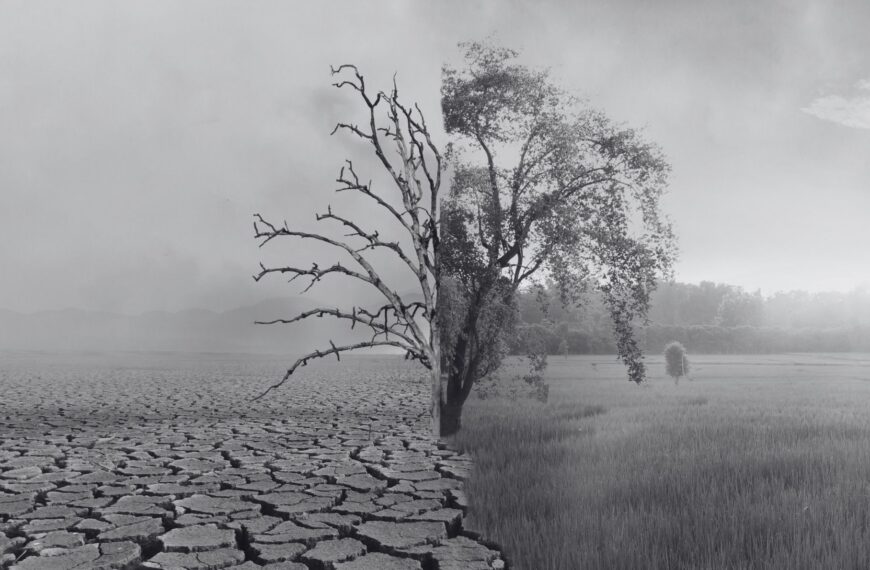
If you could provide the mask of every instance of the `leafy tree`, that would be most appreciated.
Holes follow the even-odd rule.
[[[764,303],[760,293],[750,294],[738,288],[734,288],[721,298],[714,323],[719,326],[725,327],[748,326],[760,326],[763,320],[764,312]]]
[[[730,293],[734,288],[729,285],[704,281],[698,284],[674,283],[662,283],[653,296],[649,317],[652,321],[660,324],[679,325],[704,325],[713,324],[723,297]]]
[[[668,344],[665,348],[664,354],[666,362],[666,373],[675,379],[675,384],[679,383],[679,378],[688,374],[689,370],[689,364],[684,346],[680,343],[675,341]]]
[[[587,289],[596,289],[605,300],[613,324],[619,355],[627,366],[629,379],[639,383],[646,377],[640,348],[634,336],[634,323],[645,316],[658,277],[669,272],[675,251],[672,230],[659,211],[659,200],[665,188],[669,167],[659,150],[633,130],[618,125],[558,87],[546,72],[516,64],[517,52],[478,43],[465,44],[465,67],[443,69],[442,106],[446,130],[452,138],[453,183],[441,209],[441,274],[453,282],[453,308],[441,342],[446,388],[441,417],[443,435],[459,430],[462,407],[476,381],[499,366],[506,336],[514,332],[516,321],[516,294],[521,286],[553,280],[563,303],[576,302]]]

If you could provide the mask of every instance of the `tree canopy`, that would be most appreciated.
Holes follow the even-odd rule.
[[[517,63],[518,52],[479,43],[464,44],[466,65],[462,69],[443,68],[442,107],[446,129],[451,138],[452,186],[442,208],[442,275],[454,281],[455,297],[465,299],[456,335],[442,341],[448,379],[447,398],[460,408],[473,383],[492,368],[494,360],[488,353],[500,334],[512,328],[483,326],[486,322],[510,323],[504,308],[512,306],[517,290],[551,280],[557,285],[562,302],[577,302],[585,290],[594,288],[604,295],[615,330],[619,354],[628,367],[629,379],[641,383],[645,373],[639,346],[633,335],[633,323],[645,316],[657,279],[669,272],[675,254],[674,233],[660,210],[659,201],[666,187],[669,166],[660,150],[634,130],[617,124],[556,85],[546,70],[534,70]]]

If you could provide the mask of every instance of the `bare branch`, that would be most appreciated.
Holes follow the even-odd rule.
[[[337,123],[333,130],[330,134],[333,135],[339,130],[342,129],[347,130],[360,137],[364,139],[371,140],[373,136],[365,132],[355,125],[344,123]]]
[[[361,324],[369,327],[375,331],[376,335],[382,335],[392,334],[409,344],[410,348],[420,351],[421,347],[417,341],[399,330],[408,326],[403,315],[393,312],[394,322],[392,324],[375,321],[384,310],[384,317],[388,316],[385,309],[392,309],[391,305],[385,305],[373,314],[360,307],[354,307],[351,313],[338,309],[320,307],[303,312],[293,318],[278,318],[266,321],[254,321],[257,325],[290,324],[314,317],[331,316],[340,319],[351,321],[352,330],[356,324]],[[412,317],[416,316],[416,310],[412,309],[410,313]]]
[[[343,249],[366,270],[367,275],[360,274],[349,270],[338,264],[328,269],[332,272],[342,272],[373,285],[389,298],[395,297],[393,292],[387,289],[380,277],[372,267],[354,248],[347,244],[319,234],[291,230],[286,226],[278,228],[264,220],[259,214],[255,214],[256,219],[268,227],[270,231],[262,232],[255,226],[258,230],[254,237],[263,239],[261,246],[274,238],[284,236],[315,240]],[[312,270],[303,270],[303,273],[315,275],[320,271],[328,271],[316,269],[316,263]],[[265,270],[266,273],[275,271],[284,272],[281,268],[270,270]],[[286,268],[291,272],[296,272],[295,268]]]
[[[403,349],[406,358],[418,360],[430,369],[438,364],[437,298],[433,288],[437,286],[438,212],[438,194],[441,182],[442,156],[432,141],[420,108],[401,105],[395,76],[391,92],[369,92],[363,76],[355,65],[345,64],[330,68],[332,75],[339,76],[333,85],[340,89],[349,88],[359,95],[368,109],[367,124],[338,122],[332,132],[346,131],[370,145],[381,165],[391,177],[398,193],[393,200],[372,191],[371,182],[363,183],[349,159],[338,175],[336,192],[355,191],[364,194],[389,213],[407,233],[415,252],[401,245],[405,240],[392,241],[382,238],[378,231],[367,231],[355,220],[333,212],[331,207],[316,217],[318,221],[334,220],[348,231],[343,238],[335,239],[319,233],[291,230],[287,224],[274,224],[255,213],[254,232],[262,247],[279,236],[322,242],[343,250],[360,267],[348,267],[339,262],[327,267],[320,267],[314,262],[310,268],[291,266],[267,267],[262,264],[254,279],[258,281],[270,273],[290,274],[290,282],[301,277],[310,278],[306,291],[327,275],[341,274],[371,285],[381,293],[387,303],[376,309],[353,307],[349,310],[323,307],[305,311],[291,318],[261,321],[257,324],[295,323],[309,318],[329,316],[349,322],[351,330],[357,325],[367,326],[373,334],[368,341],[338,346],[330,339],[330,349],[317,350],[299,358],[287,371],[281,381],[266,389],[256,400],[284,384],[296,369],[314,359],[334,354],[339,359],[342,352],[378,346],[390,346]],[[363,253],[376,249],[386,249],[394,253],[417,276],[424,302],[405,303],[398,293],[387,285]],[[428,320],[428,332],[418,319]]]
[[[261,399],[274,389],[281,387],[299,367],[306,366],[309,361],[315,359],[324,357],[333,354],[337,355],[343,352],[347,352],[364,348],[369,348],[379,346],[392,346],[406,350],[406,357],[419,360],[428,367],[428,359],[426,355],[414,350],[408,348],[397,341],[370,341],[341,346],[337,346],[330,340],[331,348],[324,350],[317,350],[299,358],[286,372],[282,379],[277,383],[270,386],[260,394],[250,401],[256,401]]]
[[[380,239],[378,232],[370,233],[364,231],[354,222],[341,216],[334,214],[330,207],[327,213],[317,215],[317,220],[331,219],[339,222],[354,231],[346,237],[357,236],[367,240],[368,244],[365,248],[355,250],[358,252],[379,247],[388,249],[392,251],[416,274],[419,269],[406,255],[400,246],[397,242],[387,242]]]
[[[344,178],[345,167],[342,167],[339,177],[336,181],[345,185],[335,190],[338,192],[352,190],[358,191],[368,196],[373,199],[392,214],[394,218],[400,222],[405,229],[410,233],[413,231],[411,227],[399,212],[393,206],[371,191],[370,184],[361,184],[358,176],[354,170],[352,162],[347,159],[347,170],[351,173],[352,179]]]

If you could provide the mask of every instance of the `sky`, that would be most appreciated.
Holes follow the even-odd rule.
[[[329,65],[356,62],[373,86],[388,87],[395,72],[403,96],[418,101],[442,145],[447,140],[438,126],[441,65],[459,60],[458,42],[487,38],[521,51],[523,64],[548,67],[562,84],[619,122],[640,128],[663,149],[674,169],[663,205],[679,234],[680,259],[675,269],[676,280],[725,282],[769,294],[779,290],[848,290],[870,281],[870,2],[815,0],[520,2],[515,0],[358,2],[92,1],[84,3],[0,0],[0,307],[24,312],[73,308],[131,313],[192,308],[222,310],[300,291],[278,280],[253,283],[259,260],[306,259],[323,253],[290,245],[258,250],[251,223],[253,212],[311,229],[314,215],[329,203],[363,217],[375,215],[361,203],[345,203],[331,192],[343,160],[350,156],[363,172],[377,170],[357,140],[330,134],[335,122],[355,117],[359,107],[349,94],[330,87]],[[349,294],[346,283],[325,281],[318,298]]]

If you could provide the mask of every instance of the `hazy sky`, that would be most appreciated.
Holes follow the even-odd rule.
[[[663,147],[673,165],[672,185],[664,204],[679,234],[682,253],[676,277],[684,281],[715,280],[770,293],[778,289],[847,290],[870,279],[870,3],[862,0],[715,1],[477,2],[224,2],[220,1],[58,2],[0,0],[0,307],[26,311],[72,307],[132,312],[193,307],[223,309],[298,290],[274,283],[255,285],[250,277],[263,255],[252,238],[251,213],[259,212],[305,224],[329,199],[342,158],[353,155],[361,169],[368,164],[353,140],[328,136],[334,122],[355,115],[351,95],[330,88],[329,64],[358,62],[372,85],[386,86],[395,71],[404,96],[418,100],[432,123],[439,123],[438,93],[441,63],[457,58],[456,42],[490,36],[523,51],[526,63],[548,66],[568,86],[616,119],[642,128]],[[344,288],[333,282],[321,296]]]

